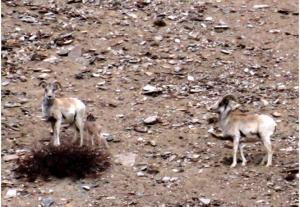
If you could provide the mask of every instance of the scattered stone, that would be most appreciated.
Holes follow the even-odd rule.
[[[271,7],[268,5],[263,4],[265,5],[255,5],[254,4],[253,9],[263,9]]]
[[[41,201],[41,206],[44,207],[50,207],[54,204],[54,200],[53,199],[49,197],[50,198],[43,198]]]
[[[88,191],[92,188],[88,185],[84,185],[80,186],[85,190]]]
[[[69,52],[69,50],[65,48],[61,48],[58,52],[57,50],[57,55],[62,56],[68,56]]]
[[[271,114],[275,117],[281,117],[282,115],[282,114],[278,112],[274,112]]]
[[[140,177],[145,177],[146,176],[145,173],[139,171],[138,173],[137,171],[137,176]]]
[[[75,60],[80,57],[81,57],[82,53],[82,48],[80,46],[76,46],[70,50],[68,54],[68,57]]]
[[[114,141],[114,138],[111,134],[103,132],[101,134],[102,138],[103,136],[106,140],[106,141],[110,142]]]
[[[210,204],[211,200],[212,199],[201,197],[203,198],[199,198],[199,200],[202,204],[206,205]]]
[[[1,159],[4,159],[2,160],[6,162],[16,160],[20,157],[16,154],[11,154],[13,155],[6,155]]]
[[[21,105],[22,104],[15,102],[11,102],[9,101],[4,104],[4,108],[11,108],[20,107]]]
[[[37,78],[41,80],[47,80],[50,76],[50,75],[46,73],[41,73],[43,74],[40,74]]]
[[[148,142],[150,145],[154,147],[157,146],[156,142],[153,140],[152,140]]]
[[[122,153],[124,154],[119,154],[114,157],[116,157],[115,162],[115,163],[123,165],[127,167],[131,167],[134,166],[137,155],[138,154],[130,153]]]
[[[227,50],[221,50],[221,53],[228,55],[232,53],[231,51]]]
[[[148,128],[143,126],[134,126],[134,131],[142,133],[147,133],[148,132]]]
[[[144,124],[150,125],[154,124],[158,122],[158,116],[156,115],[152,116],[150,116],[143,120]]]
[[[43,60],[44,62],[48,62],[54,64],[56,64],[60,62],[60,59],[59,58],[55,56],[52,56],[48,58]]]
[[[28,23],[37,23],[38,21],[35,17],[29,16],[25,16],[21,18],[21,21]]]
[[[6,198],[12,198],[17,196],[17,189],[9,189],[6,194],[5,197]]]
[[[222,24],[223,25],[218,25],[214,26],[215,31],[220,32],[225,31],[223,30],[228,30],[230,27],[228,25]]]
[[[191,82],[195,81],[195,78],[193,76],[189,75],[188,75],[187,79],[189,79],[187,80]]]
[[[1,84],[2,86],[6,86],[9,85],[10,81],[8,80],[3,80]]]
[[[171,177],[167,176],[166,176],[162,178],[162,182],[166,183],[170,181]]]

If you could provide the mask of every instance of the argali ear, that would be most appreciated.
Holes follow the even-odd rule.
[[[41,81],[39,84],[39,86],[43,86],[41,87],[44,88],[48,85],[47,84],[45,81]]]
[[[53,85],[54,90],[58,90],[60,88],[62,91],[62,85],[59,83],[61,82],[55,81],[52,83]]]

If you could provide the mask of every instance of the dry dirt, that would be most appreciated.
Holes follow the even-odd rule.
[[[3,0],[2,4],[2,120],[2,206],[20,207],[41,205],[47,197],[54,202],[52,206],[76,207],[83,206],[205,206],[234,206],[283,206],[298,206],[298,0],[235,1],[215,0],[204,3],[199,1],[156,1],[152,0],[128,1],[89,1],[63,0],[39,1],[35,0],[13,1]],[[78,180],[50,178],[47,182],[41,179],[31,182],[16,178],[13,170],[16,166],[16,158],[25,150],[31,148],[34,142],[48,143],[50,139],[49,124],[41,121],[41,105],[43,90],[37,86],[42,78],[48,80],[60,80],[64,90],[57,95],[61,97],[73,96],[84,100],[88,107],[88,111],[95,114],[104,134],[108,138],[113,166],[98,179],[88,178]],[[246,110],[256,112],[275,113],[278,126],[273,139],[274,153],[273,166],[269,168],[258,164],[265,152],[261,143],[246,146],[247,167],[242,167],[240,163],[233,169],[229,168],[232,152],[224,141],[215,139],[208,134],[209,124],[207,119],[216,116],[206,108],[226,93],[235,93]],[[130,161],[128,156],[135,157],[133,166],[126,166],[114,161],[118,156]],[[156,114],[160,121],[146,127],[142,120]],[[143,94],[143,88],[148,84],[160,90],[153,94]],[[16,190],[17,195],[7,196],[8,190]],[[225,29],[214,28],[221,24]],[[73,134],[69,129],[62,132]],[[84,189],[81,185],[87,185],[89,190]]]

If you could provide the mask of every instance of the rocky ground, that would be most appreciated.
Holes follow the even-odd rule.
[[[298,206],[298,19],[298,0],[233,1],[218,0],[206,1],[177,1],[131,0],[126,1],[40,0],[3,0],[2,4],[2,103],[1,110],[2,119],[2,206],[20,207],[45,206],[83,207],[88,206],[239,206]],[[46,144],[50,141],[49,125],[41,120],[41,105],[43,90],[38,85],[41,80],[51,81],[55,79],[62,83],[63,91],[58,95],[79,97],[86,103],[89,111],[95,114],[110,147],[112,167],[97,179],[88,178],[77,180],[52,178],[46,181],[39,179],[34,182],[28,182],[15,176],[16,160],[36,142]],[[279,124],[273,140],[274,152],[273,166],[269,169],[258,164],[265,152],[261,143],[250,144],[246,148],[247,166],[242,168],[239,162],[235,169],[229,168],[232,157],[232,151],[226,142],[210,137],[208,130],[217,125],[208,123],[215,115],[206,109],[223,95],[228,93],[235,93],[246,111],[271,113]],[[73,132],[68,129],[64,133]]]

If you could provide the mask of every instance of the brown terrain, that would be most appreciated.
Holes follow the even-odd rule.
[[[1,108],[2,134],[2,206],[16,207],[49,206],[77,207],[96,206],[156,206],[160,207],[177,206],[228,206],[233,207],[272,206],[277,207],[298,206],[298,77],[298,0],[235,1],[217,0],[206,1],[160,0],[115,1],[111,0],[90,1],[86,0],[23,0],[2,0],[2,104]],[[43,79],[47,81],[59,80],[64,88],[57,96],[62,97],[78,97],[87,104],[88,111],[95,115],[110,148],[112,166],[99,177],[74,180],[68,178],[60,179],[53,177],[46,181],[40,178],[33,182],[17,177],[14,172],[20,155],[32,148],[34,141],[46,145],[51,139],[50,124],[41,120],[41,104],[44,90],[37,85]],[[231,143],[213,138],[207,131],[212,127],[217,128],[216,123],[210,123],[216,115],[207,108],[221,97],[229,93],[235,93],[245,111],[270,113],[276,120],[279,126],[271,141],[274,147],[273,166],[268,168],[258,164],[266,151],[260,142],[248,145],[245,149],[248,165],[242,168],[240,160],[236,168],[230,169],[232,157]],[[73,135],[72,129],[66,129],[61,133]]]

